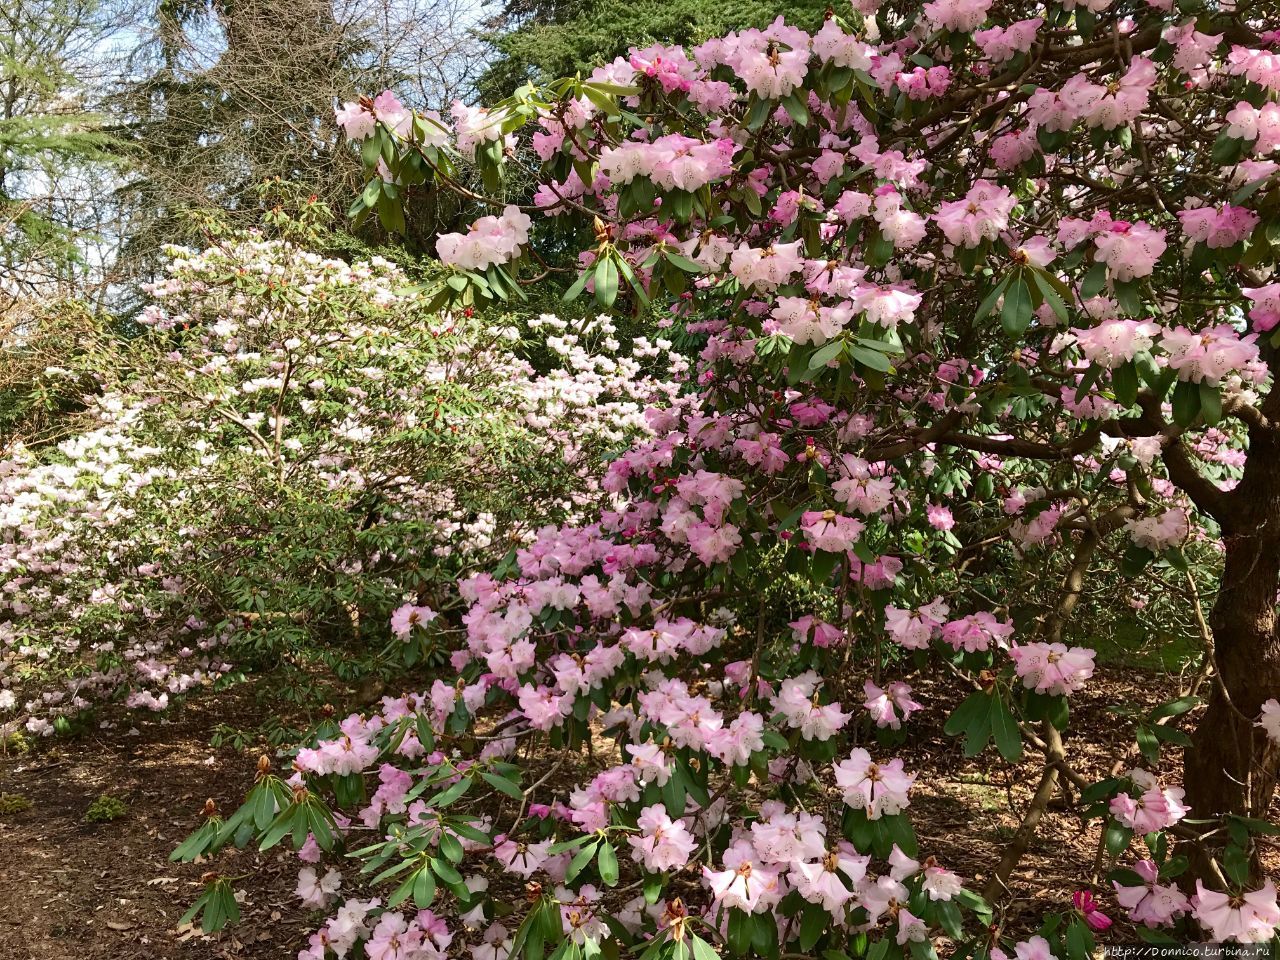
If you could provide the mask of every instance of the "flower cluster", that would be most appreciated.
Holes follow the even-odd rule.
[[[452,946],[478,957],[637,948],[663,960],[716,943],[733,953],[824,955],[864,935],[877,956],[921,951],[942,934],[1000,957],[989,906],[917,847],[912,792],[932,772],[909,769],[896,748],[934,714],[972,757],[990,749],[1009,764],[1040,750],[1047,775],[1078,780],[1065,755],[1082,692],[1105,666],[1083,642],[1092,624],[1090,568],[1105,562],[1132,603],[1176,604],[1163,564],[1204,580],[1216,530],[1245,524],[1233,481],[1257,466],[1243,433],[1264,430],[1272,306],[1265,117],[1276,77],[1257,17],[1204,14],[1192,26],[1167,4],[1040,3],[999,24],[986,0],[933,0],[908,27],[872,0],[859,0],[850,23],[832,15],[813,33],[780,20],[683,49],[653,44],[571,80],[529,85],[490,112],[455,104],[456,143],[441,148],[395,118],[371,129],[384,167],[369,170],[383,209],[386,183],[447,189],[432,150],[476,163],[482,180],[500,178],[524,128],[540,166],[532,208],[556,213],[545,246],[519,208],[440,241],[450,271],[439,303],[500,306],[523,269],[565,278],[563,295],[675,330],[691,356],[687,380],[643,413],[644,432],[620,441],[588,509],[538,527],[497,564],[459,583],[465,613],[431,597],[397,596],[396,632],[422,636],[425,604],[452,628],[449,680],[322,731],[299,755],[280,815],[336,850],[349,823],[325,839],[302,819],[328,794],[382,839],[356,854],[398,885],[383,906],[357,908],[367,944],[404,937],[426,950],[425,924],[395,912],[409,897],[423,911],[444,895],[459,917]],[[1112,878],[1139,920],[1250,940],[1271,930],[1269,891],[1235,876],[1183,903],[1169,893],[1175,828],[1208,794],[1136,771],[1098,783],[1083,806],[1115,858],[1135,846],[1152,865]],[[1110,920],[1092,891],[1076,891],[1070,914],[1011,947],[1021,959],[1081,954]],[[1153,769],[1190,697],[1133,717],[1138,746]],[[528,906],[514,931],[487,890],[526,882]],[[958,679],[967,696],[957,705],[914,672]],[[1248,830],[1235,820],[1230,862],[1247,864]],[[1222,539],[1230,568],[1252,536]],[[576,366],[569,333],[546,344]],[[1239,724],[1216,691],[1208,715]],[[1227,30],[1258,42],[1220,51]]]

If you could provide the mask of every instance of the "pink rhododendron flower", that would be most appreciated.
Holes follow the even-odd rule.
[[[992,0],[932,0],[924,4],[923,9],[924,14],[936,27],[959,33],[970,33],[979,27],[986,19]]]
[[[991,614],[984,610],[950,622],[943,625],[941,633],[942,639],[956,649],[968,652],[986,651],[993,643],[1004,648],[1013,633],[1012,624],[998,620]]]
[[[1252,303],[1248,315],[1254,329],[1259,332],[1268,332],[1280,325],[1280,283],[1274,283],[1255,288],[1243,288],[1242,292]]]
[[[955,521],[950,508],[939,505],[930,504],[926,508],[926,518],[930,526],[937,530],[944,532],[954,529]]]
[[[1189,899],[1175,886],[1158,883],[1158,867],[1152,860],[1141,860],[1134,864],[1133,869],[1143,881],[1142,885],[1124,886],[1119,881],[1113,881],[1117,902],[1126,910],[1131,921],[1152,928],[1168,925],[1190,908]]]
[[[1126,522],[1125,527],[1136,545],[1158,553],[1184,542],[1190,533],[1190,522],[1186,511],[1181,508],[1174,508],[1156,515],[1134,519]]]
[[[809,542],[815,550],[842,553],[851,549],[859,540],[865,527],[863,523],[857,519],[837,514],[834,510],[825,511],[809,511],[802,514],[800,527]]]
[[[939,597],[929,604],[916,611],[899,609],[890,605],[885,608],[886,631],[895,642],[906,649],[927,649],[932,639],[939,638],[950,609]]]
[[[1006,189],[986,180],[978,180],[962,200],[941,203],[933,218],[949,241],[959,246],[976,247],[984,241],[996,239],[1008,226],[1009,216],[1017,202],[1016,198]]]
[[[883,690],[869,679],[864,682],[864,693],[866,697],[864,707],[872,717],[877,727],[884,728],[899,729],[912,713],[923,707],[911,698],[911,688],[908,684],[898,681],[892,682]]]
[[[1016,960],[1056,960],[1047,941],[1042,936],[1032,936],[1029,940],[1020,942],[1015,945],[1015,952]],[[993,948],[990,954],[993,960],[1009,960],[1007,954],[999,948]]]
[[[1280,743],[1280,702],[1274,698],[1270,698],[1261,705],[1261,716],[1256,726],[1261,727],[1273,742]]]
[[[315,870],[309,867],[304,867],[299,872],[296,893],[305,906],[311,909],[325,909],[338,893],[342,883],[342,876],[339,871],[331,869],[322,878],[318,878]]]
[[[424,627],[436,619],[437,615],[430,607],[405,604],[393,611],[391,619],[391,627],[392,633],[403,640],[409,638],[414,627]]]
[[[792,864],[788,877],[791,883],[805,900],[818,904],[833,914],[838,916],[852,899],[865,878],[870,857],[857,854],[852,845],[842,841],[834,849],[822,852],[819,857],[809,862],[797,862]]]
[[[874,763],[866,749],[854,748],[849,758],[836,764],[834,770],[836,783],[843,792],[844,802],[853,809],[865,810],[869,819],[875,820],[885,815],[897,814],[909,806],[909,791],[917,775],[905,773],[901,759],[894,759],[885,764]]]
[[[1216,324],[1197,331],[1192,331],[1180,325],[1164,332],[1161,344],[1168,357],[1168,366],[1178,372],[1179,379],[1195,382],[1217,383],[1229,374],[1243,371],[1258,360],[1257,333],[1241,337],[1235,329],[1227,324]]]
[[[1196,893],[1191,899],[1192,913],[1198,923],[1209,932],[1214,940],[1244,943],[1260,943],[1271,939],[1280,923],[1280,909],[1277,905],[1276,892],[1271,880],[1267,880],[1260,889],[1237,896],[1205,889],[1199,880],[1196,885]]]
[[[789,727],[800,730],[802,737],[807,740],[826,741],[846,724],[851,715],[842,711],[838,703],[822,705],[818,700],[819,676],[811,671],[800,676],[782,681],[778,694],[773,699],[773,709],[785,718]]]
[[[1110,927],[1113,921],[1101,912],[1091,892],[1084,890],[1078,890],[1073,893],[1072,900],[1073,905],[1083,916],[1088,926],[1095,930],[1104,930]]]
[[[1154,323],[1125,319],[1111,319],[1088,329],[1071,329],[1082,354],[1090,361],[1112,369],[1132,360],[1137,354],[1150,350],[1161,328]]]
[[[1126,792],[1113,797],[1109,805],[1110,813],[1124,826],[1139,834],[1144,834],[1170,827],[1185,817],[1189,810],[1182,802],[1185,791],[1181,788],[1162,788],[1153,774],[1140,770],[1132,770],[1129,775],[1136,787],[1142,791],[1136,799]]]
[[[1280,104],[1273,102],[1264,103],[1261,107],[1255,107],[1246,101],[1241,101],[1225,115],[1227,122],[1226,135],[1251,143],[1254,154],[1264,156],[1273,152],[1280,146]]]
[[[484,216],[474,222],[466,234],[449,233],[438,236],[436,243],[437,255],[443,263],[471,270],[484,270],[493,265],[511,260],[518,254],[520,247],[527,243],[531,220],[515,206],[507,206],[501,216]]]
[[[1260,221],[1260,217],[1249,209],[1226,204],[1220,208],[1200,207],[1178,211],[1178,215],[1184,234],[1193,241],[1204,243],[1211,249],[1230,247],[1249,236]]]
[[[1094,650],[1086,648],[1069,648],[1059,643],[1039,643],[1012,644],[1009,653],[1015,664],[1015,672],[1022,680],[1025,687],[1050,695],[1066,695],[1081,689],[1094,670]]]
[[[628,837],[628,842],[632,848],[638,861],[651,873],[684,867],[698,843],[681,821],[672,821],[665,808],[659,805],[650,805],[642,810],[637,822],[641,834]]]
[[[766,866],[758,857],[752,845],[744,838],[730,845],[722,859],[724,869],[715,872],[708,866],[703,866],[703,875],[717,905],[726,908],[735,907],[748,913],[763,912],[781,899],[780,872]]]
[[[1116,221],[1104,232],[1098,234],[1095,240],[1098,261],[1107,264],[1114,279],[1122,282],[1151,275],[1156,262],[1167,248],[1164,231],[1153,228],[1143,222],[1132,224]]]
[[[974,41],[988,58],[994,62],[1001,62],[1011,59],[1019,53],[1027,53],[1035,41],[1037,32],[1044,21],[1042,17],[1036,17],[1015,22],[1006,27],[997,26],[984,30],[977,30],[973,35]]]

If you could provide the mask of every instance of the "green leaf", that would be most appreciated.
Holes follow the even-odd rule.
[[[376,132],[365,139],[361,146],[361,156],[362,164],[367,168],[374,167],[381,155],[381,145],[382,133],[378,129]],[[372,202],[367,205],[372,206]]]
[[[1190,867],[1189,858],[1183,855],[1175,855],[1168,860],[1160,869],[1159,874],[1159,879],[1164,880],[1175,878],[1185,872]]]
[[[1109,819],[1104,834],[1104,842],[1108,853],[1114,858],[1119,857],[1128,847],[1133,835],[1133,829],[1123,826],[1113,819]]]
[[[519,786],[510,780],[487,771],[485,771],[480,774],[482,778],[494,788],[515,800],[523,800],[523,793]]]
[[[594,273],[595,289],[595,298],[597,303],[606,308],[612,307],[617,297],[619,276],[617,268],[611,255],[606,254],[600,258]]]
[[[800,928],[800,944],[802,952],[809,953],[832,923],[832,919],[827,910],[817,904],[806,902]]]
[[[776,953],[778,936],[776,925],[772,914],[768,913],[750,915],[751,947],[757,956],[766,957]]]
[[[264,851],[278,844],[292,829],[294,816],[298,809],[299,805],[295,803],[290,805],[279,812],[262,838],[259,845],[259,849]]]
[[[566,852],[570,850],[575,849],[595,839],[590,835],[581,835],[570,840],[562,841],[555,844],[548,848],[548,853],[553,855]]]
[[[1138,726],[1135,730],[1135,738],[1140,751],[1148,763],[1154,764],[1158,763],[1160,750],[1158,741],[1150,729],[1144,726]]]
[[[990,711],[989,694],[979,691],[972,694],[961,703],[944,724],[944,732],[950,736],[957,736],[967,729],[974,720],[982,714]]]
[[[1054,277],[1046,271],[1038,267],[1030,267],[1029,271],[1043,301],[1049,304],[1059,322],[1066,323],[1070,320],[1067,305],[1064,295],[1069,297],[1069,290]],[[1060,292],[1059,287],[1067,293]]]
[[[617,265],[621,275],[642,305],[648,307],[650,302],[648,296],[630,264],[624,256],[618,256]]]
[[[405,218],[401,204],[385,189],[377,201],[377,210],[380,222],[387,231],[404,235],[406,227]]]
[[[984,750],[991,737],[992,711],[988,702],[988,710],[975,717],[966,729],[963,751],[965,757],[974,757]]]
[[[1002,757],[1009,762],[1016,762],[1021,756],[1023,748],[1021,734],[1015,718],[1002,697],[993,696],[991,706],[991,727],[997,748]]]
[[[855,345],[850,348],[851,356],[862,365],[881,372],[888,372],[891,368],[891,360],[881,351]]]
[[[576,299],[583,291],[588,280],[592,275],[592,271],[589,267],[581,273],[577,279],[565,292],[562,296],[563,302],[570,302]]]
[[[1189,711],[1199,705],[1201,701],[1199,697],[1192,695],[1187,695],[1156,707],[1148,715],[1153,722],[1168,717],[1178,716]]]
[[[664,255],[667,260],[682,270],[689,273],[699,274],[703,272],[703,268],[699,264],[675,250],[669,250],[664,251]]]
[[[730,908],[729,916],[727,941],[731,953],[736,956],[744,956],[751,944],[751,916],[736,908]]]
[[[1127,281],[1114,283],[1116,298],[1123,311],[1127,314],[1134,316],[1140,316],[1143,312],[1143,308],[1140,285],[1138,281]]]
[[[1224,132],[1219,135],[1214,144],[1211,155],[1213,162],[1219,166],[1225,166],[1234,165],[1244,158],[1246,152],[1245,143],[1242,139],[1229,136]]]
[[[663,878],[661,874],[653,874],[644,876],[643,887],[643,895],[646,903],[651,905],[656,903],[660,897],[664,884]]]
[[[961,939],[963,932],[963,919],[958,906],[953,901],[938,901],[935,905],[935,911],[940,925],[951,938],[957,941]]]
[[[1110,872],[1107,876],[1108,880],[1119,884],[1123,886],[1135,887],[1145,885],[1145,882],[1140,875],[1130,869],[1118,869]]]
[[[1107,275],[1105,263],[1097,262],[1090,268],[1081,284],[1080,296],[1084,300],[1088,300],[1100,294],[1105,287]]]
[[[711,945],[701,938],[696,935],[690,934],[690,938],[693,956],[693,960],[720,960],[719,956]]]
[[[440,792],[425,802],[428,807],[442,808],[450,805],[462,797],[470,787],[472,782],[469,776],[465,776],[446,789]]]
[[[445,860],[438,858],[431,858],[429,861],[432,869],[439,878],[447,884],[457,884],[463,882],[462,875],[450,864]]]
[[[981,320],[993,311],[1002,294],[1008,286],[1014,275],[1012,273],[1007,275],[990,290],[978,308],[976,319]]]
[[[170,862],[190,862],[207,851],[214,842],[219,832],[220,822],[216,818],[208,821],[184,840],[169,856]]]
[[[1200,406],[1200,411],[1206,423],[1211,426],[1217,425],[1221,421],[1223,413],[1220,387],[1203,381],[1199,384]]]
[[[1249,858],[1245,850],[1234,844],[1228,844],[1223,853],[1223,867],[1226,874],[1235,884],[1242,886],[1248,883],[1250,872]]]
[[[441,853],[452,863],[457,864],[461,862],[464,855],[464,851],[462,845],[457,838],[451,834],[446,832],[442,832],[439,842],[439,848]]]
[[[841,339],[834,339],[820,347],[809,357],[808,370],[817,370],[825,367],[833,360],[837,359],[843,352],[846,343]]]
[[[1093,784],[1082,791],[1080,797],[1080,802],[1085,805],[1094,803],[1116,792],[1122,782],[1118,778],[1110,777]]]
[[[615,849],[610,841],[606,839],[599,846],[599,851],[597,859],[597,866],[601,879],[605,885],[611,887],[617,884],[619,877],[619,866]]]
[[[782,100],[782,105],[795,124],[802,127],[808,126],[810,119],[808,110],[799,90],[795,90]]]
[[[592,104],[602,111],[606,117],[617,116],[619,108],[616,100],[593,84],[583,84],[581,88],[582,92]]]
[[[1067,928],[1065,940],[1069,960],[1092,960],[1093,946],[1093,938],[1084,922],[1078,918],[1073,918]]]
[[[1136,544],[1130,543],[1121,559],[1120,572],[1127,577],[1134,577],[1139,575],[1154,558],[1152,551]]]
[[[1152,734],[1158,739],[1165,742],[1172,743],[1185,748],[1192,746],[1192,741],[1190,737],[1182,731],[1172,727],[1161,725],[1151,727]]]
[[[817,585],[826,584],[830,579],[840,555],[831,551],[819,550],[812,555],[812,581]]]
[[[596,840],[585,846],[574,855],[565,874],[565,882],[572,882],[595,856],[599,841]]]
[[[1189,428],[1201,411],[1201,393],[1198,384],[1189,381],[1179,380],[1174,390],[1172,400],[1172,410],[1175,423]]]
[[[183,914],[178,923],[179,926],[189,923],[206,907],[210,898],[210,893],[205,891],[193,904],[186,913]]]
[[[426,909],[431,905],[437,889],[435,880],[431,870],[424,864],[415,874],[412,893],[415,906],[421,909]]]
[[[1126,407],[1132,406],[1136,401],[1139,385],[1137,370],[1135,365],[1131,362],[1126,362],[1112,372],[1112,387],[1117,401]]]
[[[909,818],[905,814],[883,815],[877,822],[884,830],[888,842],[884,846],[883,856],[888,856],[891,851],[892,845],[896,844],[902,851],[915,858],[918,852],[918,842]]]
[[[410,874],[390,895],[387,900],[387,908],[392,909],[409,898],[413,893],[414,888],[417,878],[417,872]]]
[[[1239,824],[1249,833],[1272,836],[1280,834],[1280,826],[1261,819],[1235,815],[1228,815],[1228,820]]]
[[[1004,304],[1001,311],[1001,324],[1005,331],[1012,336],[1021,335],[1029,326],[1032,316],[1032,308],[1030,291],[1020,272],[1010,284],[1005,294]]]

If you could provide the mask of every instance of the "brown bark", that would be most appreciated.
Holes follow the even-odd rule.
[[[1221,517],[1225,555],[1220,590],[1209,617],[1213,638],[1212,658],[1215,674],[1206,712],[1200,719],[1184,761],[1185,788],[1192,818],[1214,818],[1228,813],[1265,818],[1276,789],[1280,752],[1255,724],[1264,700],[1280,697],[1280,636],[1277,632],[1276,598],[1280,577],[1280,440],[1271,429],[1251,429],[1249,458],[1242,481],[1231,495],[1231,511]]]

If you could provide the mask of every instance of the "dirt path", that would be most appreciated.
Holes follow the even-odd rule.
[[[279,855],[238,854],[233,862],[237,874],[251,873],[241,925],[217,940],[177,929],[178,921],[200,892],[201,866],[171,864],[167,857],[179,841],[202,822],[200,812],[207,797],[215,797],[225,811],[234,808],[252,781],[253,759],[229,749],[210,750],[209,733],[215,723],[226,720],[226,699],[195,701],[170,723],[146,722],[131,733],[127,723],[23,756],[0,757],[0,793],[16,794],[32,801],[30,810],[0,815],[0,960],[101,960],[292,957],[305,942],[307,925],[293,896],[297,864]],[[120,819],[106,823],[85,823],[85,811],[104,792],[125,801],[128,809]]]

